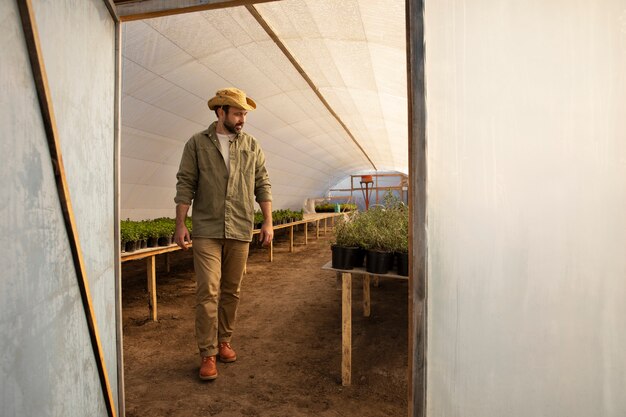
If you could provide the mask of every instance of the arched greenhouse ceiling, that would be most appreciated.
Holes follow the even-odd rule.
[[[260,4],[168,16],[123,23],[123,56],[121,166],[121,218],[140,219],[174,215],[175,176],[184,144],[192,134],[205,129],[216,117],[205,104],[216,90],[228,86],[238,86],[257,102],[257,110],[250,112],[244,129],[258,139],[264,149],[270,174],[275,208],[301,208],[306,198],[323,196],[329,188],[350,174],[370,170],[408,172],[407,105],[404,0],[286,0]]]

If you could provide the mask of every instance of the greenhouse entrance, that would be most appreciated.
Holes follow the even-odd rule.
[[[330,245],[339,213],[312,213],[306,202],[328,203],[343,212],[340,202],[365,211],[371,198],[372,204],[379,205],[384,191],[392,190],[403,203],[409,204],[408,131],[389,126],[407,126],[404,0],[381,5],[354,0],[343,4],[299,1],[269,2],[244,1],[236,8],[227,5],[199,7],[194,13],[167,12],[137,13],[122,24],[121,159],[120,217],[122,221],[122,239],[154,226],[164,235],[144,231],[142,247],[123,253],[121,271],[123,308],[125,409],[127,415],[349,415],[370,416],[407,414],[409,385],[409,280],[379,278],[365,284],[363,276],[352,276],[351,379],[345,379],[345,320],[342,328],[342,289],[340,275],[321,268],[330,261]],[[219,88],[232,85],[243,89],[260,104],[249,116],[244,130],[257,137],[266,154],[274,198],[274,215],[276,234],[273,248],[264,248],[253,241],[246,270],[234,344],[240,357],[235,364],[218,364],[219,379],[207,385],[196,378],[199,360],[194,335],[194,281],[192,253],[157,239],[171,236],[176,174],[183,145],[193,133],[203,130],[215,117],[206,107],[206,101]],[[366,207],[359,207],[354,180],[362,174],[373,179],[357,186]],[[342,178],[350,178],[351,198],[344,198],[339,184]],[[367,58],[366,68],[354,72],[354,60]],[[149,238],[158,240],[154,248],[147,247]],[[312,39],[308,30],[319,31]]]

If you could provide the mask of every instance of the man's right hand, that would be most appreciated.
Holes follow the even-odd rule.
[[[174,238],[175,243],[183,250],[187,250],[188,248],[187,242],[191,242],[189,231],[183,223],[182,225],[177,225]]]

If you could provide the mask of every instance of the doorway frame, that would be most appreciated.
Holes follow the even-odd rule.
[[[408,323],[408,417],[425,417],[427,388],[426,378],[427,364],[426,356],[427,342],[428,261],[427,218],[427,156],[425,81],[424,0],[405,0],[407,87],[408,108],[409,196],[409,251],[414,255],[409,258]],[[119,250],[121,131],[122,37],[122,22],[207,10],[251,5],[281,0],[103,0],[110,12],[115,24],[115,114],[114,143],[115,149],[114,172],[115,235],[116,261],[116,297],[118,372],[118,409],[120,417],[125,415],[121,289],[121,266]]]

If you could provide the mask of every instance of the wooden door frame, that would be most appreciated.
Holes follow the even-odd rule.
[[[427,201],[426,186],[427,182],[425,76],[424,59],[425,55],[424,40],[424,0],[405,0],[408,112],[409,194],[410,221],[409,226],[409,250],[412,255],[409,260],[408,333],[408,417],[426,417],[426,376],[427,320],[427,254],[426,215]],[[116,168],[115,189],[117,216],[119,221],[119,165],[120,157],[119,150],[121,78],[121,22],[206,10],[239,6],[245,6],[279,0],[103,0],[116,19],[116,57],[120,62],[116,63],[116,145],[115,164]],[[118,352],[119,400],[120,415],[124,416],[123,370],[123,362],[120,327],[118,334]],[[121,280],[121,272],[118,271],[118,286]],[[121,301],[121,288],[118,288],[118,296]],[[116,235],[120,232],[116,228]]]
[[[425,76],[424,59],[425,55],[424,38],[424,0],[406,0],[407,66],[409,162],[409,251],[412,255],[409,261],[409,322],[408,337],[409,341],[408,388],[409,393],[408,410],[409,417],[426,417],[426,400],[427,386],[426,382],[427,314],[427,261],[428,257],[426,228],[427,222],[426,210],[427,197],[426,188],[427,182]]]

